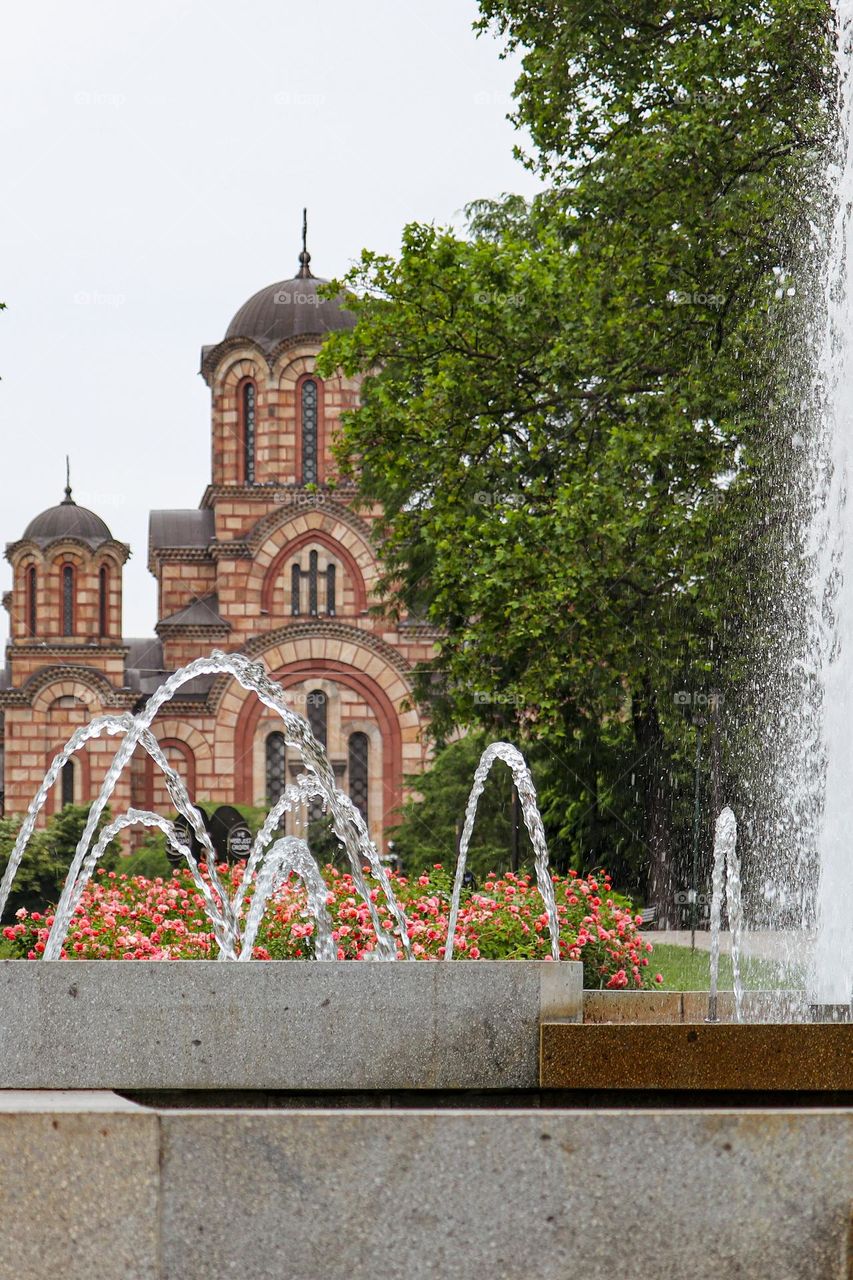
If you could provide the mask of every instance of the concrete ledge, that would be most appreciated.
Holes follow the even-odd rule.
[[[367,1280],[379,1274],[416,1280],[530,1280],[563,1280],[570,1275],[599,1280],[625,1275],[665,1280],[783,1277],[789,1279],[841,1276],[853,1193],[853,1116],[798,1112],[741,1114],[556,1112],[420,1112],[411,1113],[181,1114],[162,1116],[162,1203],[165,1276],[212,1280],[230,1275],[308,1277],[325,1280]],[[287,1265],[277,1274],[269,1265],[278,1244]],[[225,1189],[239,1184],[240,1212],[236,1213]],[[210,1169],[226,1171],[211,1196]],[[202,1233],[198,1208],[207,1202],[211,1211]]]
[[[65,962],[0,961],[0,1089],[260,1089],[275,1090],[474,1089],[536,1087],[539,1079],[539,1025],[543,1018],[581,1020],[582,965],[541,961],[454,961],[450,963],[271,962],[267,963],[71,961]]]
[[[55,1273],[69,1280],[221,1280],[225,1276],[371,1280],[379,1274],[416,1280],[468,1280],[472,1277],[609,1280],[614,1275],[647,1276],[659,1280],[717,1280],[734,1275],[795,1280],[845,1276],[853,1181],[853,1112],[814,1110],[676,1112],[528,1111],[151,1111],[90,1105],[81,1093],[74,1114],[67,1099],[0,1108],[0,1200],[3,1206],[5,1276],[33,1280]]]
[[[549,1088],[608,1090],[639,1090],[820,1091],[841,1092],[853,1090],[853,1024],[609,1024],[573,1026],[545,1022],[541,1030],[541,1086]]]
[[[0,1248],[0,1276],[25,1280],[54,1275],[73,1280],[160,1280],[159,1253],[159,1124],[157,1115],[111,1094],[0,1093],[0,1204],[2,1208],[2,1244]]]

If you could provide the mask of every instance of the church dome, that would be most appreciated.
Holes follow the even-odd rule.
[[[251,339],[267,351],[271,351],[282,341],[303,336],[320,336],[330,331],[351,329],[355,323],[355,316],[336,300],[320,296],[320,289],[327,281],[312,274],[310,270],[311,255],[304,246],[299,256],[300,268],[295,277],[269,285],[252,296],[236,313],[227,329],[225,339],[244,338]]]
[[[65,491],[66,496],[61,503],[44,511],[31,520],[23,535],[24,540],[31,540],[45,546],[65,537],[75,538],[85,541],[93,548],[114,539],[108,526],[97,514],[73,501],[69,485]]]

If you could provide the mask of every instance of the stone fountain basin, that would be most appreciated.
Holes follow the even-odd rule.
[[[614,1091],[789,1092],[847,1093],[853,1090],[853,1025],[836,1023],[726,1023],[683,1022],[679,1019],[665,1022],[595,1022],[576,1027],[545,1021],[541,1028],[541,1084],[543,1088]]]
[[[708,994],[704,992],[634,991],[589,991],[584,992],[583,1027],[563,1027],[545,1019],[541,1029],[540,1081],[543,1088],[616,1092],[843,1093],[853,1092],[853,1024],[810,1022],[800,992],[752,991],[744,995],[742,1023],[735,1023],[732,992],[719,992],[717,1008],[719,1023],[707,1024]],[[781,1009],[794,1009],[797,1021],[781,1021]]]
[[[74,961],[0,961],[0,1089],[230,1090],[309,1091],[537,1088],[539,1083],[539,1027],[543,1020],[582,1019],[582,965],[544,961],[358,962]]]
[[[556,1280],[575,1273],[597,1280],[623,1273],[668,1280],[774,1276],[792,1280],[848,1275],[853,1184],[853,1109],[825,1102],[733,1105],[726,1093],[710,1104],[698,1092],[676,1109],[648,1094],[649,1106],[573,1090],[680,1088],[691,1054],[733,1061],[751,1033],[788,1034],[788,1057],[820,1055],[827,1071],[842,1072],[848,1026],[691,1025],[692,1002],[679,993],[582,993],[581,965],[542,962],[362,963],[54,962],[0,962],[0,1201],[3,1207],[4,1256],[14,1260],[14,1280],[37,1280],[55,1272],[70,1280],[220,1280],[224,1275],[321,1277],[325,1280],[373,1280],[379,1273],[419,1280],[530,1276]],[[772,1088],[774,1065],[756,1058],[751,1065],[763,1091]],[[657,1023],[614,1021],[618,1011],[659,1017]],[[826,1032],[837,1039],[831,1060],[825,1057]],[[819,1033],[825,1049],[803,1039]]]

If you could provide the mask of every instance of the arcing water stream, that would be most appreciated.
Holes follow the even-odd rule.
[[[358,809],[336,786],[332,767],[306,721],[287,706],[284,690],[271,679],[263,667],[242,655],[217,653],[195,661],[169,677],[137,716],[101,716],[77,731],[53,761],[25,817],[0,886],[0,916],[42,807],[64,764],[91,739],[106,735],[123,735],[72,860],[44,953],[44,960],[59,959],[70,923],[88,882],[110,841],[121,831],[136,824],[160,829],[176,852],[187,861],[210,918],[221,960],[249,959],[267,902],[292,872],[299,876],[306,887],[309,911],[315,922],[315,957],[322,960],[335,959],[323,877],[305,842],[292,837],[276,838],[284,813],[318,797],[330,815],[334,832],[347,854],[354,883],[369,908],[377,942],[376,958],[387,960],[397,958],[397,937],[406,957],[412,957],[407,918],[394,894],[387,873]],[[187,682],[203,674],[229,674],[282,718],[286,745],[298,751],[307,772],[287,788],[268,815],[252,846],[241,884],[230,898],[219,876],[212,841],[178,774],[171,768],[150,728],[157,713]],[[451,904],[447,959],[451,958],[465,863],[478,801],[493,761],[503,759],[511,768],[535,851],[537,878],[548,918],[552,959],[559,959],[559,924],[545,841],[533,781],[521,754],[507,743],[495,743],[487,749],[479,765],[467,811],[463,846]],[[152,812],[131,809],[98,831],[98,824],[120,776],[138,746],[145,750],[164,775],[172,803],[204,850],[208,879],[201,874],[188,841],[171,821]],[[395,937],[382,928],[364,873],[366,867],[379,883],[396,924]],[[246,924],[241,921],[240,908],[244,890],[257,877]]]

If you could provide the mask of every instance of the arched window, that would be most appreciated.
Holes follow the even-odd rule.
[[[365,821],[368,822],[368,778],[369,742],[368,735],[362,732],[355,732],[350,735],[348,743],[348,769],[349,795],[355,806],[361,813]]]
[[[74,569],[72,565],[67,564],[62,567],[61,583],[62,587],[62,636],[70,636],[74,635],[74,616],[75,594]]]
[[[307,578],[307,613],[311,616],[319,616],[319,605],[320,585],[319,554],[315,549],[309,552],[308,571],[302,569],[298,561],[293,564],[291,570],[291,614],[297,617],[305,611],[305,602],[302,595],[303,581]],[[325,611],[327,615],[334,616],[336,611],[336,568],[334,564],[329,564],[324,572],[325,582]]]
[[[267,803],[271,807],[279,800],[284,791],[286,783],[286,746],[284,734],[279,731],[274,731],[267,736],[265,746],[265,774]]]
[[[302,476],[301,480],[303,485],[318,483],[318,387],[316,381],[309,378],[302,383],[301,394],[301,435],[302,457]]]
[[[243,450],[243,464],[244,482],[249,485],[254,485],[256,478],[256,391],[255,384],[251,381],[247,381],[243,384],[241,396],[241,434]]]
[[[36,566],[30,566],[27,571],[26,584],[26,622],[28,634],[34,637],[37,633],[37,599],[38,577]]]
[[[327,697],[324,691],[318,689],[310,692],[307,696],[307,718],[313,734],[319,743],[325,748],[327,744]]]
[[[63,808],[75,803],[75,765],[73,760],[69,760],[62,766],[61,781],[61,803]]]
[[[324,691],[318,689],[310,692],[307,696],[307,707],[306,716],[314,736],[324,749],[327,747],[327,697]],[[308,804],[308,820],[309,824],[317,822],[321,818],[323,811],[322,801],[317,796]]]
[[[309,599],[308,611],[310,616],[317,616],[318,612],[318,554],[316,550],[312,550],[309,554],[309,564],[308,577]]]
[[[101,637],[107,636],[109,631],[109,575],[106,566],[102,566],[99,572],[99,633]]]

